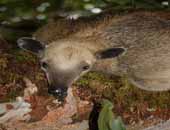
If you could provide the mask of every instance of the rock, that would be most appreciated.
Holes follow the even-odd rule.
[[[33,111],[32,110],[30,107],[32,106],[27,102],[26,102],[20,97],[16,99],[18,100],[17,101],[10,103],[12,102],[6,103],[4,103],[0,104],[0,114],[4,114],[0,117],[0,123],[5,123],[5,122],[13,120],[13,121],[16,120],[28,120],[30,119],[29,112]]]

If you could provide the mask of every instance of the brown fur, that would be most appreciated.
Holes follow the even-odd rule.
[[[77,39],[81,42],[82,41],[88,41],[89,44],[87,46],[91,46],[90,44],[94,44],[99,51],[101,48],[119,47],[123,47],[127,49],[127,53],[123,55],[116,59],[112,60],[104,61],[100,64],[98,66],[109,69],[111,72],[115,72],[127,75],[130,81],[139,87],[148,90],[166,90],[170,89],[170,20],[170,12],[153,12],[139,11],[117,15],[102,15],[95,18],[80,19],[75,21],[73,20],[62,20],[54,21],[48,24],[39,30],[34,36],[41,41],[45,43],[50,43],[57,40],[62,39],[68,40],[71,44],[72,39]]]

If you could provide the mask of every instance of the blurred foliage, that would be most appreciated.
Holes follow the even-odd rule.
[[[95,13],[94,8],[100,9],[102,10],[110,8],[117,9],[136,8],[148,8],[146,9],[153,8],[161,8],[168,7],[166,1],[160,0],[0,0],[0,20],[2,24],[7,24],[11,22],[19,22],[22,20],[34,19],[42,21],[46,21],[48,19],[49,13],[59,11],[84,11],[88,11],[88,13]]]
[[[116,10],[137,9],[168,9],[169,5],[168,1],[162,0],[0,0],[0,34],[2,34],[4,38],[10,41],[16,41],[17,38],[23,36],[30,36],[37,28],[46,23],[48,19],[52,16],[57,15],[70,18],[75,19],[79,17],[82,17],[94,15],[106,10]]]

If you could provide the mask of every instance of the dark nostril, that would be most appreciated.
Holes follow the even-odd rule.
[[[55,90],[51,89],[48,89],[48,93],[52,95],[56,94],[55,93]]]

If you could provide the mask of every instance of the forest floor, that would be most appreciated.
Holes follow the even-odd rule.
[[[106,76],[102,74],[94,73],[89,73],[74,84],[73,94],[80,100],[87,101],[90,105],[86,105],[86,108],[81,108],[79,116],[74,116],[75,120],[87,119],[89,114],[91,110],[91,103],[94,99],[99,99],[104,97],[108,99],[113,102],[114,106],[113,110],[115,114],[121,116],[123,120],[126,125],[131,125],[140,124],[143,126],[148,126],[159,122],[162,120],[166,120],[170,119],[170,91],[164,92],[150,92],[144,91],[133,86],[128,82],[126,77],[121,78],[113,76]],[[24,80],[24,77],[28,79],[38,87],[38,93],[36,97],[36,101],[38,102],[34,107],[32,113],[32,122],[42,120],[44,116],[48,113],[46,107],[54,98],[47,94],[47,81],[44,74],[40,68],[39,63],[37,58],[31,54],[23,51],[13,46],[7,42],[1,39],[0,42],[0,103],[6,102],[10,102],[15,101],[16,97],[23,96],[24,90],[26,87]],[[0,125],[0,130],[7,130],[3,128],[2,129]]]

